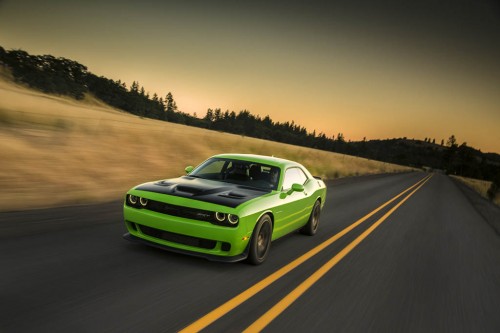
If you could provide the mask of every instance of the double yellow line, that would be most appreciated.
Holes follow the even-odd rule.
[[[198,332],[214,322],[282,277],[321,251],[390,204],[408,192],[411,191],[408,195],[341,251],[304,281],[290,293],[275,305],[244,331],[247,332],[258,332],[264,328],[316,282],[342,259],[376,228],[384,221],[410,197],[424,185],[433,175],[429,175],[400,193],[371,212],[333,236],[262,280],[215,309],[208,313],[180,331],[181,333],[194,332]]]

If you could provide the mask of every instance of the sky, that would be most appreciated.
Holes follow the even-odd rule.
[[[347,140],[398,138],[435,139],[438,144],[453,134],[460,144],[464,142],[483,151],[500,153],[500,2],[479,0],[405,1],[388,0],[370,1],[227,1],[91,0],[83,1],[61,0],[0,0],[0,45],[6,49],[22,49],[32,54],[50,54],[75,60],[87,66],[92,73],[131,84],[135,79],[149,92],[164,96],[171,91],[180,111],[204,116],[208,108],[234,111],[247,110],[256,115],[269,116],[276,121],[290,121],[331,137],[341,132]]]

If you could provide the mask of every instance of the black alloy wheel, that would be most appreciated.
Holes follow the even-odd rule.
[[[271,243],[272,233],[272,224],[271,219],[269,215],[265,214],[259,220],[256,225],[251,238],[248,259],[249,262],[254,265],[258,265],[264,262],[269,252]]]
[[[310,216],[308,221],[306,225],[300,230],[303,234],[311,236],[315,235],[318,229],[319,225],[321,209],[321,204],[319,200],[317,200],[314,205]]]

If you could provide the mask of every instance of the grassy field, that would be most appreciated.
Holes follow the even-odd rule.
[[[297,161],[303,164],[314,174],[329,179],[348,176],[411,170],[405,167],[339,154],[202,129],[137,117],[109,107],[91,97],[79,102],[69,98],[50,96],[19,86],[0,78],[0,183],[3,189],[0,193],[0,211],[4,211],[114,200],[119,198],[131,187],[142,182],[183,175],[185,166],[198,164],[213,154],[233,152],[272,155]]]
[[[487,192],[490,187],[492,183],[491,181],[487,181],[457,176],[450,176],[460,181],[477,192],[483,197],[488,199],[488,197]],[[500,206],[500,195],[497,194],[497,195],[493,201],[495,204]]]

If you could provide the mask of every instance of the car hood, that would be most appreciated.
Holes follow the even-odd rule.
[[[260,189],[241,185],[203,179],[186,176],[177,178],[142,184],[136,187],[135,190],[147,191],[192,199],[216,204],[234,208],[247,201],[271,192],[271,190]]]

